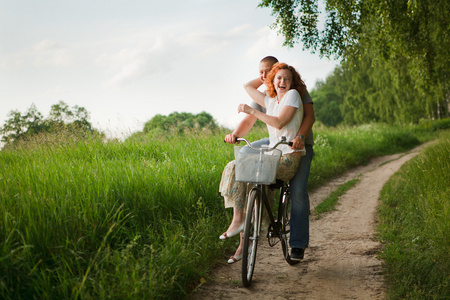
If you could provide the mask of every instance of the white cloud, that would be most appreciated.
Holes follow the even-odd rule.
[[[74,62],[74,56],[70,53],[70,49],[65,48],[56,42],[46,39],[45,39],[33,45],[32,45],[17,52],[7,53],[1,53],[0,60],[0,68],[7,70],[14,70],[26,68],[27,69],[32,66],[35,67],[54,67],[63,68],[72,66]]]
[[[75,1],[68,6],[52,6],[52,11],[29,0],[24,0],[29,11],[14,10],[9,18],[2,18],[0,58],[0,76],[5,82],[2,92],[9,103],[0,103],[0,112],[16,108],[24,109],[38,98],[40,109],[47,110],[50,105],[61,99],[69,103],[84,106],[92,113],[92,121],[101,123],[103,128],[138,128],[134,119],[144,122],[157,113],[166,114],[175,111],[185,111],[197,113],[203,110],[211,113],[220,122],[229,124],[236,123],[240,116],[236,112],[237,104],[249,102],[248,97],[242,88],[242,84],[256,75],[258,62],[263,56],[272,55],[291,64],[297,64],[309,83],[317,78],[324,77],[330,68],[307,55],[297,47],[291,51],[281,46],[284,40],[266,26],[273,21],[269,10],[256,9],[257,2],[232,0],[228,1],[159,1],[157,6],[148,1],[138,4],[98,1],[85,16],[86,6]],[[27,25],[27,31],[23,31],[23,23]],[[117,114],[122,114],[122,118],[113,118]]]
[[[61,86],[57,86],[50,88],[46,90],[45,94],[50,96],[53,97],[61,97],[61,95],[67,94],[69,91],[65,88]]]
[[[33,64],[37,66],[43,66],[66,67],[73,65],[73,58],[71,54],[70,55],[70,50],[65,48],[58,43],[47,39],[46,39],[32,46],[32,51],[29,53],[33,61]]]
[[[209,55],[213,55],[219,53],[230,46],[230,42],[226,40],[222,40],[224,41],[219,41],[215,43],[210,45],[209,47],[205,47],[200,53],[202,55],[208,56]]]
[[[273,31],[266,27],[264,27],[256,31],[256,36],[260,36],[257,40],[246,52],[246,56],[250,58],[259,57],[263,57],[271,53],[277,53],[286,50],[282,48],[283,38],[279,36]]]
[[[252,27],[252,25],[248,24],[244,24],[242,25],[236,26],[231,29],[224,34],[227,36],[231,36],[229,37],[238,36],[246,35],[250,34]]]
[[[104,86],[111,87],[122,87],[151,75],[170,71],[172,62],[177,56],[179,49],[172,42],[164,41],[162,37],[157,37],[151,45],[145,43],[134,48],[125,48],[113,54],[103,54],[97,59],[97,63],[108,69],[112,74],[108,80],[104,83]]]
[[[215,32],[202,28],[178,34],[163,34],[153,37],[153,43],[143,42],[139,45],[133,48],[123,48],[114,53],[104,53],[97,58],[96,63],[103,66],[109,74],[109,78],[104,83],[104,87],[124,87],[132,83],[152,75],[169,72],[179,65],[185,65],[197,60],[205,62],[208,57],[215,59],[218,57],[224,57],[223,53],[230,47],[235,39],[243,37],[248,29],[248,25],[235,27],[227,32]],[[134,37],[138,36],[145,40],[144,36],[154,36],[153,31],[150,30],[146,32],[134,32]],[[116,41],[119,45],[130,44],[124,41]],[[164,33],[168,30],[161,27],[158,31]],[[131,37],[125,34],[127,40]]]
[[[11,71],[9,70],[14,70],[20,68],[22,68],[25,64],[23,58],[17,55],[9,55],[0,53],[0,70]]]
[[[46,39],[32,46],[33,50],[37,51],[38,52],[50,50],[62,48],[56,42]]]
[[[188,51],[193,55],[210,55],[228,46],[230,42],[220,33],[211,31],[204,28],[200,28],[177,37],[177,41],[182,48],[186,51]]]

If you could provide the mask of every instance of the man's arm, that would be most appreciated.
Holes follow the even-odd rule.
[[[265,94],[259,91],[258,88],[263,84],[260,78],[257,78],[251,81],[244,84],[244,88],[247,93],[254,101],[260,105],[260,106],[265,107],[265,101],[264,103]]]
[[[234,144],[237,137],[243,137],[247,135],[250,130],[253,126],[257,119],[255,116],[247,114],[244,118],[238,125],[236,129],[230,134],[228,134],[225,138],[226,143]]]

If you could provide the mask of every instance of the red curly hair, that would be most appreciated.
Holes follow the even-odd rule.
[[[306,86],[302,79],[300,75],[295,69],[295,68],[285,63],[277,63],[273,65],[273,66],[270,72],[267,77],[266,82],[267,88],[266,93],[272,98],[276,97],[277,94],[274,85],[274,80],[275,76],[279,70],[285,69],[290,71],[292,75],[292,83],[289,89],[296,89],[302,97],[306,91]]]

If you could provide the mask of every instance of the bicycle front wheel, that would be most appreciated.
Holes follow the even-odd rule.
[[[259,236],[259,229],[261,218],[261,203],[260,198],[261,192],[258,188],[253,188],[250,192],[248,197],[246,215],[244,231],[243,242],[242,274],[242,281],[244,286],[247,287],[250,285],[252,278],[256,260],[257,245]]]
[[[281,208],[280,206],[279,214],[281,214],[281,218],[279,218],[281,221],[281,232],[280,236],[282,247],[284,257],[288,264],[293,265],[299,263],[299,261],[291,260],[290,255],[290,248],[289,244],[290,232],[290,221],[291,207],[290,194],[288,188],[284,187],[283,188],[280,195],[280,202]]]

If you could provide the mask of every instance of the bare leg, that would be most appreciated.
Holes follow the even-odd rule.
[[[233,208],[233,218],[231,223],[228,228],[226,232],[229,233],[230,233],[236,230],[241,226],[245,219],[245,213],[235,208]]]
[[[240,243],[234,255],[235,257],[241,255],[243,251],[243,232],[241,232],[240,237]]]
[[[230,259],[228,261],[229,264],[239,261],[242,257],[243,249],[243,232],[241,232],[240,235],[240,243],[234,255],[230,257]]]
[[[245,214],[241,211],[235,208],[233,210],[233,219],[229,227],[226,232],[223,233],[219,238],[223,240],[226,239],[230,238],[238,234],[243,231],[244,222],[245,218]]]

